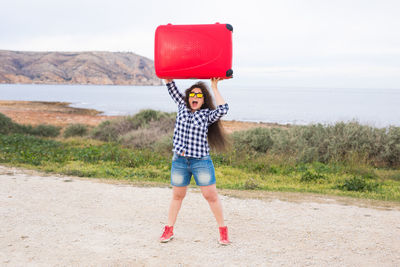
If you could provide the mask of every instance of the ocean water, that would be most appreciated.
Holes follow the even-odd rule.
[[[336,122],[356,120],[363,124],[379,127],[386,127],[390,125],[400,126],[400,89],[372,89],[316,88],[284,88],[256,86],[237,86],[233,84],[224,84],[219,87],[224,99],[229,103],[230,109],[228,115],[223,119],[230,120],[250,121],[257,122],[271,122],[283,124],[294,124],[303,125],[313,123],[331,124]],[[56,101],[70,102],[72,107],[91,108],[101,111],[108,115],[132,115],[143,109],[152,109],[170,112],[176,111],[176,106],[169,96],[165,86],[108,86],[86,85],[40,85],[0,84],[0,100]],[[183,91],[187,86],[183,85],[179,90]]]

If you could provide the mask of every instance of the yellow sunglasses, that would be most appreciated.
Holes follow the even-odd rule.
[[[192,97],[197,96],[197,98],[203,98],[203,94],[201,93],[189,93],[189,97]]]

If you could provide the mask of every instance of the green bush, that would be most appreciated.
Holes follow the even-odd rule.
[[[234,149],[242,153],[249,154],[256,152],[276,155],[280,155],[287,158],[295,158],[298,163],[304,163],[319,162],[323,163],[342,162],[355,162],[383,167],[400,167],[400,127],[378,128],[362,125],[357,122],[341,122],[334,125],[325,125],[319,124],[304,126],[292,126],[286,129],[280,128],[271,129],[259,128],[233,133]]]
[[[319,162],[313,162],[312,164],[312,168],[318,173],[326,173],[324,174],[331,173],[336,173],[341,170],[341,169],[342,168],[337,165],[333,164],[329,164],[329,165],[325,163]]]
[[[303,173],[300,179],[301,182],[314,182],[325,179],[325,176],[319,173],[316,173],[308,170],[304,173]]]
[[[79,124],[72,124],[67,127],[64,132],[63,135],[65,138],[76,136],[80,136],[81,137],[87,135],[88,131],[88,127],[87,125]]]
[[[44,137],[55,137],[59,135],[60,131],[60,127],[58,127],[50,125],[41,125],[35,126],[27,125],[23,125],[15,123],[8,117],[1,113],[0,114],[0,134],[11,134],[16,133],[32,135]]]
[[[380,158],[383,162],[387,162],[389,166],[394,167],[400,167],[400,127],[390,127],[387,131],[387,136],[386,138],[387,140],[384,145],[381,153]]]
[[[58,127],[51,125],[46,125],[42,124],[34,127],[27,127],[22,131],[23,133],[37,136],[46,137],[57,137],[60,133],[60,127]]]
[[[136,148],[145,148],[150,147],[158,141],[162,139],[166,136],[171,136],[174,128],[175,120],[171,118],[164,117],[156,121],[152,121],[146,124],[146,125],[135,130],[133,130],[124,135],[120,137],[118,141],[125,146]]]
[[[92,138],[103,141],[107,142],[108,141],[116,141],[118,137],[118,133],[116,128],[115,126],[116,122],[114,121],[106,120],[108,121],[104,121],[92,130],[91,134],[90,134]]]
[[[163,137],[159,139],[151,146],[153,150],[159,154],[167,156],[170,156],[172,152],[173,146],[173,133],[165,135]]]
[[[16,131],[17,125],[8,117],[1,113],[0,114],[0,134],[7,134],[12,133]]]
[[[368,181],[365,178],[357,176],[352,176],[354,177],[348,178],[342,184],[338,185],[338,188],[348,191],[376,191],[380,188],[380,184],[374,181]]]
[[[265,128],[257,128],[246,131],[237,132],[233,133],[233,141],[234,149],[241,151],[253,151],[263,153],[265,153],[272,147],[273,143],[271,136],[270,130]]]
[[[377,179],[378,177],[378,176],[373,168],[369,166],[351,166],[351,165],[344,168],[344,170],[345,172],[352,175],[369,179]]]
[[[259,183],[256,179],[252,178],[248,178],[245,182],[243,186],[244,189],[249,190],[254,190],[259,188],[260,187]]]
[[[158,111],[150,110],[144,110],[133,116],[128,116],[107,121],[104,121],[93,130],[91,136],[96,139],[104,141],[111,141],[116,142],[123,136],[134,130],[138,130],[140,128],[144,128],[148,126],[151,122],[158,121],[165,119],[170,119],[175,117],[175,113],[167,113]]]
[[[131,123],[136,126],[134,128],[136,129],[145,125],[153,121],[159,121],[160,119],[167,118],[172,118],[176,116],[172,113],[166,113],[164,112],[147,109],[148,110],[143,110],[141,111],[131,118]]]

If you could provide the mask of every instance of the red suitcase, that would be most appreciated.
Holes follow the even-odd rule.
[[[233,29],[231,25],[215,23],[217,24],[189,25],[161,25],[157,27],[155,34],[155,70],[158,77],[164,79],[186,79],[190,78],[207,79],[215,77],[224,78],[231,78],[233,73],[232,69],[232,33]]]

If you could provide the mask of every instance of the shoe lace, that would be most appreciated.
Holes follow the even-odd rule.
[[[221,240],[227,240],[228,238],[227,230],[225,229],[224,228],[221,232],[221,233],[220,237],[221,235]]]
[[[171,231],[171,227],[165,226],[164,231],[162,235],[162,238],[164,238],[168,236],[168,235]]]

